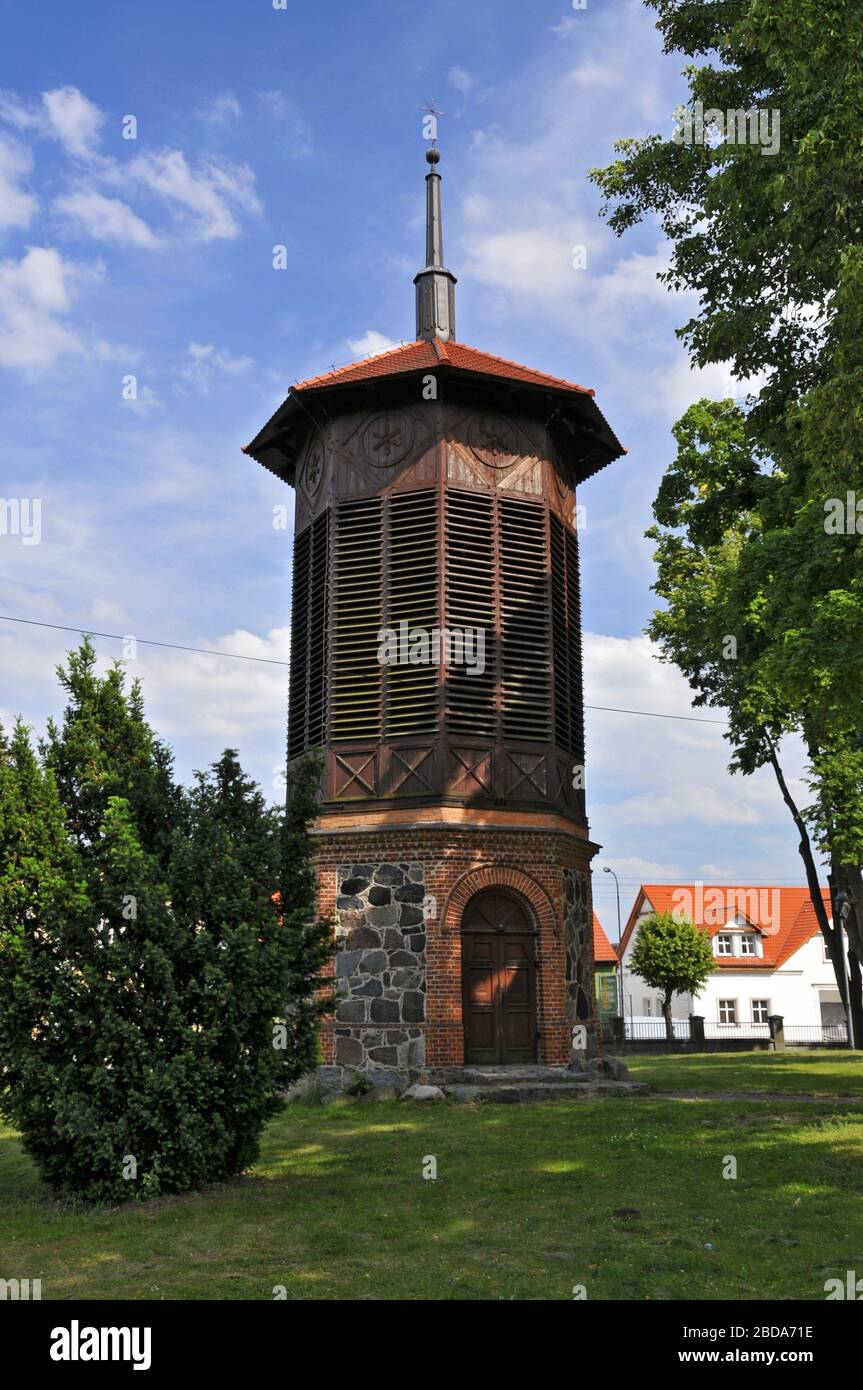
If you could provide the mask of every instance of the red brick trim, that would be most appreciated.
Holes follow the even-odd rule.
[[[509,867],[499,866],[488,866],[467,871],[457,882],[449,894],[441,920],[442,933],[460,931],[464,909],[475,894],[487,888],[510,888],[522,895],[528,902],[534,914],[538,928],[543,936],[547,931],[559,936],[559,927],[553,907],[543,889],[523,871]]]

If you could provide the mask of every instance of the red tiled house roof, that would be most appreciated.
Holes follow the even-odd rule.
[[[647,906],[656,913],[681,911],[712,938],[737,914],[742,916],[761,934],[763,955],[759,957],[715,957],[718,969],[738,971],[779,967],[819,931],[816,915],[807,888],[774,887],[765,885],[642,884],[639,890],[624,933],[621,949],[625,952],[642,910]],[[822,887],[822,897],[829,915],[832,911],[829,890]]]
[[[595,912],[593,916],[594,958],[596,963],[617,963],[616,949],[609,940]]]

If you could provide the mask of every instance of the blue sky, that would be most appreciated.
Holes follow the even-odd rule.
[[[693,374],[673,331],[693,310],[656,282],[668,252],[653,222],[617,241],[601,220],[586,170],[611,160],[615,138],[670,130],[685,87],[640,0],[590,0],[578,11],[566,0],[435,0],[435,4],[291,0],[200,0],[38,5],[0,0],[0,496],[42,500],[41,543],[0,534],[0,613],[286,662],[288,642],[291,531],[273,529],[273,507],[291,500],[279,483],[239,453],[297,379],[414,336],[412,276],[423,261],[423,102],[437,102],[443,158],[446,263],[458,274],[458,331],[462,341],[588,385],[630,453],[583,489],[587,702],[683,714],[691,711],[685,683],[653,656],[642,631],[652,609],[650,546],[643,538],[658,480],[671,458],[670,425],[696,397],[746,394],[721,368]],[[793,828],[769,776],[730,779],[721,728],[617,715],[589,715],[588,796],[593,834],[620,875],[625,912],[641,879],[801,882]],[[273,797],[284,747],[286,672],[282,667],[140,647],[129,669],[142,678],[151,720],[174,747],[182,776],[212,761],[227,743]],[[0,622],[0,718],[22,712],[38,731],[61,704],[53,671],[73,637]],[[596,876],[598,910],[611,926],[610,877]],[[273,269],[273,246],[286,246],[286,270]],[[586,247],[586,269],[573,268],[573,247]],[[118,643],[97,642],[106,660],[120,654]],[[790,747],[789,772],[800,778],[799,750]],[[127,116],[136,119],[136,140],[122,138]],[[129,376],[138,398],[123,398]]]

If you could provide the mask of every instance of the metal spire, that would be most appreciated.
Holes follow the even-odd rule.
[[[443,266],[443,238],[441,200],[441,179],[435,168],[440,160],[440,153],[435,143],[426,151],[426,160],[432,168],[426,177],[427,191],[426,265],[415,278],[417,314],[417,338],[430,341],[435,338],[448,341],[455,338],[455,293],[456,277]]]

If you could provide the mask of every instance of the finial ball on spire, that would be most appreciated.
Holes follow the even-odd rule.
[[[426,152],[426,159],[429,164],[433,166],[439,163],[441,157],[439,149],[433,145]]]

